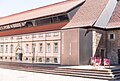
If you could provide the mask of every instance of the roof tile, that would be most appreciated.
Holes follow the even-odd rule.
[[[4,17],[0,18],[0,25],[9,24],[10,23],[17,22],[30,19],[41,17],[47,16],[60,13],[64,13],[64,12],[68,11],[76,6],[80,5],[83,1],[86,1],[84,0],[67,0],[69,1],[65,1],[58,3],[46,6],[34,9],[19,13]]]
[[[120,0],[117,4],[117,5],[114,12],[113,13],[113,14],[108,24],[107,23],[107,28],[113,28],[120,27]]]
[[[92,26],[96,21],[99,17],[102,12],[107,4],[109,0],[86,0],[84,4],[81,6],[72,19],[63,29],[68,28],[79,27]]]

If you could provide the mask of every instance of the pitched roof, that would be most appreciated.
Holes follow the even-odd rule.
[[[120,27],[120,0],[117,4],[117,5],[111,18],[109,22],[110,23],[108,23],[106,28],[108,29],[109,28],[116,28]]]
[[[79,9],[73,17],[72,20],[62,29],[68,28],[79,27],[92,26],[96,21],[99,17],[102,12],[106,6],[109,0],[86,0],[85,2]]]
[[[0,18],[0,25],[9,24],[10,23],[17,22],[30,19],[41,17],[52,15],[66,12],[70,10],[84,2],[86,0],[68,0],[66,1],[65,1],[54,4],[42,7],[34,9],[19,13],[4,17]]]

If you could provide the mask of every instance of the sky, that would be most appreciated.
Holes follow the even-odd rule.
[[[0,0],[0,17],[2,17],[17,13],[28,10],[43,6],[55,3],[63,1],[66,1],[64,0]]]

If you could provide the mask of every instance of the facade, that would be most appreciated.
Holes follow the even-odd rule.
[[[116,0],[69,0],[46,6],[31,10],[19,13],[4,17],[0,18],[0,61],[16,62],[29,63],[52,64],[69,65],[86,65],[90,63],[90,57],[102,57],[102,59],[106,58],[110,58],[111,62],[111,64],[120,64],[120,46],[119,41],[120,43],[119,36],[119,29],[120,23],[119,25],[120,20],[119,16],[120,14],[119,9],[120,2]]]

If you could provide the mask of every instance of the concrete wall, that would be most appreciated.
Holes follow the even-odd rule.
[[[81,27],[80,32],[80,45],[79,43],[80,47],[79,49],[80,51],[80,58],[79,56],[80,60],[80,65],[85,65],[89,64],[89,61],[92,54],[92,32],[91,31],[87,31],[87,29],[82,29]]]
[[[104,30],[94,29],[90,28],[92,29],[84,29],[80,28],[80,65],[86,65],[90,64],[90,57],[95,57],[100,56],[101,50],[102,49],[104,49],[106,53],[106,32]]]
[[[62,42],[61,40],[62,44],[62,49],[61,60],[61,64],[64,65],[79,65],[79,29],[75,28],[77,29],[73,29],[63,30],[62,33]]]

